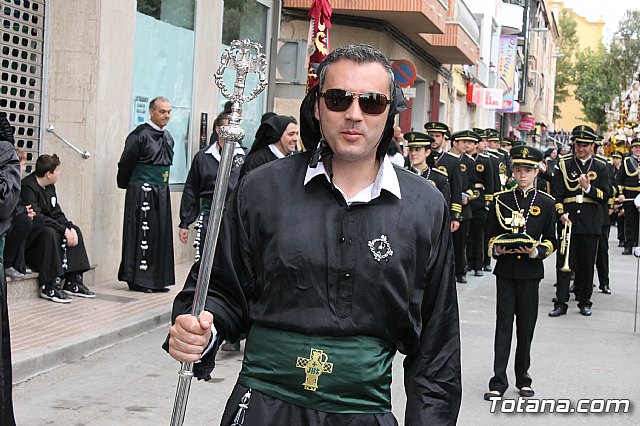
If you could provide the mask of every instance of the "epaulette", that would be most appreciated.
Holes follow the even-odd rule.
[[[513,189],[508,189],[510,190],[506,190],[498,192],[493,194],[494,196],[494,198],[502,194],[509,193],[513,192]]]
[[[457,159],[461,158],[460,157],[460,155],[452,153],[453,152],[448,151],[445,153]]]
[[[538,193],[546,196],[550,199],[555,202],[555,198],[546,192],[541,190],[538,190]]]
[[[569,154],[566,154],[562,156],[561,155],[561,159],[565,159],[570,158],[574,156],[575,155],[571,153],[567,153]]]
[[[500,159],[500,157],[496,154],[492,153],[494,152],[490,152],[486,155],[491,158]]]
[[[487,154],[483,153],[479,153],[479,156],[481,156],[485,158],[489,158],[491,157]]]
[[[601,155],[596,155],[594,158],[599,161],[603,163],[604,164],[608,165],[613,163],[608,161],[610,160],[605,157],[599,156]]]
[[[444,171],[437,168],[431,168],[431,171],[442,175],[446,177],[448,177],[448,173],[444,172]]]

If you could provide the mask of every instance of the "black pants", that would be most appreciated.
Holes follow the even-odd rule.
[[[73,247],[66,246],[67,269],[63,268],[63,258],[65,254],[62,247],[63,237],[58,231],[48,226],[44,226],[39,238],[34,241],[30,246],[26,247],[25,256],[27,264],[34,270],[40,273],[39,281],[41,285],[53,284],[57,277],[69,276],[75,274],[81,274],[89,270],[90,266],[86,251],[82,234],[80,230],[76,225],[71,226],[76,230],[78,237],[78,244]]]
[[[572,234],[571,239],[569,257],[569,266],[575,273],[575,292],[579,307],[584,306],[591,307],[592,303],[590,299],[593,292],[593,283],[594,267],[599,239],[599,235],[585,234]],[[568,307],[567,303],[569,299],[569,291],[571,276],[571,272],[562,272],[560,269],[564,262],[564,257],[558,251],[557,256],[557,285],[556,292],[555,307]]]
[[[633,202],[633,200],[629,201],[625,201],[623,204],[625,217],[625,224],[624,228],[625,232],[625,248],[631,248],[637,246],[638,240],[638,225],[639,216],[638,211]]]
[[[607,225],[603,226],[602,232],[599,238],[596,260],[596,267],[598,275],[599,285],[601,290],[605,285],[609,286],[609,243],[608,241],[610,233],[610,225],[607,221]]]
[[[530,365],[530,350],[537,318],[538,308],[538,288],[540,279],[509,279],[496,277],[497,289],[496,318],[496,324],[494,346],[494,374],[489,383],[489,389],[504,393],[508,388],[508,381],[506,371],[510,354],[514,317],[515,316],[517,341],[514,366],[515,370],[517,388],[530,387],[532,380],[528,373]]]
[[[460,221],[460,225],[458,230],[452,234],[454,248],[456,277],[460,277],[465,275],[466,263],[466,249],[467,239],[469,232],[471,220]]]
[[[487,255],[487,251],[488,245],[485,245],[485,227],[488,214],[488,211],[484,209],[478,209],[473,211],[473,216],[470,222],[469,239],[469,259],[470,269],[477,271],[481,271],[485,263],[484,264],[484,259]]]
[[[625,238],[624,232],[625,226],[625,216],[619,212],[617,215],[616,219],[617,233],[617,238],[619,242],[623,242],[624,244]]]
[[[13,267],[20,272],[25,273],[25,248],[33,243],[40,235],[44,226],[44,221],[41,216],[36,216],[31,220],[25,212],[14,216],[12,225],[5,239],[4,258],[4,265],[6,268]]]
[[[7,290],[6,281],[3,268],[0,268],[0,299],[1,303],[0,322],[0,328],[2,332],[2,338],[0,346],[0,422],[1,425],[11,426],[15,425],[12,398],[12,369],[10,339],[9,318],[7,304]]]

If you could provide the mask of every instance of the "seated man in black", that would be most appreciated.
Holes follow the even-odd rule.
[[[40,273],[41,297],[60,303],[69,303],[71,300],[65,291],[75,296],[92,298],[96,295],[84,285],[82,274],[91,268],[88,259],[80,229],[66,218],[58,202],[55,185],[61,172],[59,158],[55,155],[48,155],[44,154],[37,158],[35,171],[22,180],[21,203],[25,205],[31,205],[37,216],[41,216],[45,222],[45,226],[39,238],[26,248],[25,255],[27,265]],[[57,277],[65,279],[63,292],[58,282]]]

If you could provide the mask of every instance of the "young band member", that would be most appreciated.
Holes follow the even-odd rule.
[[[518,184],[513,189],[496,194],[489,213],[490,236],[489,251],[497,260],[493,272],[496,277],[497,298],[496,303],[496,324],[494,348],[494,375],[489,382],[489,391],[483,396],[487,400],[496,397],[501,397],[508,388],[508,383],[506,371],[510,352],[513,324],[515,315],[517,344],[515,358],[516,387],[522,397],[530,397],[534,395],[528,370],[530,365],[530,351],[538,310],[538,286],[544,275],[543,260],[553,252],[556,245],[554,199],[549,195],[536,189],[534,182],[539,171],[537,167],[543,156],[539,150],[524,145],[511,149],[513,176]]]
[[[431,155],[431,142],[435,139],[427,134],[416,132],[411,132],[404,135],[407,143],[411,165],[408,169],[426,179],[435,186],[443,195],[448,206],[451,202],[451,192],[449,183],[446,172],[440,170],[434,167],[434,161]]]

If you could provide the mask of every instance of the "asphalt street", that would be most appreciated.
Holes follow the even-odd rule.
[[[551,318],[546,315],[552,309],[555,275],[552,261],[546,261],[547,277],[540,285],[539,317],[532,347],[532,365],[530,372],[537,399],[569,399],[574,406],[579,399],[630,399],[631,407],[628,413],[490,413],[491,403],[482,399],[492,372],[495,296],[495,278],[486,272],[484,278],[468,277],[469,285],[458,285],[461,323],[463,381],[463,400],[459,418],[459,425],[561,424],[638,425],[640,420],[635,406],[640,403],[640,368],[638,364],[640,349],[640,330],[633,334],[638,262],[636,258],[620,255],[620,248],[611,248],[611,295],[594,292],[593,316],[582,317],[573,303],[567,315],[559,318]],[[136,425],[169,424],[178,377],[179,364],[171,359],[160,347],[168,327],[161,327],[40,375],[14,387],[14,402],[18,425]],[[185,425],[217,425],[240,368],[242,354],[221,351],[212,381],[192,383]],[[402,382],[402,356],[398,356],[394,364],[393,405],[395,413],[402,425],[404,401]],[[513,385],[504,398],[517,399],[517,391]],[[508,377],[513,381],[512,362],[511,358]],[[513,406],[504,405],[509,411]]]

